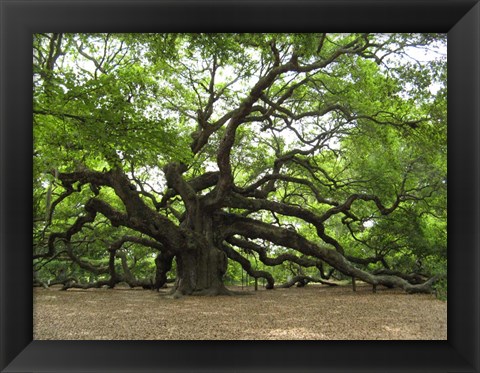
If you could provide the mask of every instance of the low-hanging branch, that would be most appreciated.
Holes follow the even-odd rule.
[[[238,238],[233,236],[227,238],[227,242],[248,252],[253,251],[259,254],[260,261],[266,265],[270,266],[274,266],[282,264],[287,261],[295,263],[303,267],[316,267],[321,264],[319,260],[310,259],[305,257],[300,257],[296,255],[288,253],[284,253],[280,254],[275,257],[271,257],[267,256],[267,248],[254,242],[247,240]]]
[[[295,232],[287,229],[276,227],[266,223],[243,217],[234,217],[230,215],[223,218],[223,225],[221,229],[226,237],[234,235],[239,235],[253,239],[258,238],[269,241],[276,245],[293,249],[305,255],[312,256],[322,260],[346,275],[357,278],[373,285],[383,285],[389,287],[399,287],[410,293],[420,292],[431,293],[431,285],[437,281],[440,277],[436,276],[421,284],[414,285],[400,277],[383,275],[374,275],[356,267],[341,254],[336,251],[318,245],[312,242]]]
[[[225,243],[222,247],[223,251],[226,253],[227,257],[239,263],[246,272],[251,276],[255,278],[263,278],[267,281],[266,288],[269,289],[273,289],[275,280],[272,275],[268,272],[264,270],[257,270],[253,269],[251,264],[249,260],[244,257],[238,252]]]
[[[325,285],[332,286],[339,286],[337,285],[339,284],[326,281],[320,278],[316,278],[309,276],[302,275],[298,275],[293,277],[287,281],[287,282],[277,286],[279,288],[289,288],[295,285],[296,283],[297,287],[302,287],[306,285],[311,282],[318,283]]]

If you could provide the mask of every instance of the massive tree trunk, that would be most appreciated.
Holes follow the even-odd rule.
[[[185,204],[186,212],[181,218],[180,228],[184,237],[185,237],[183,247],[178,247],[176,251],[177,273],[177,279],[174,290],[174,295],[178,296],[190,294],[207,295],[230,294],[223,284],[223,277],[227,268],[227,259],[225,253],[219,249],[220,243],[213,225],[212,216],[203,205],[202,201],[196,192],[196,186],[188,183],[183,179],[182,174],[185,170],[185,166],[178,163],[170,163],[164,169],[168,186],[181,196]],[[203,189],[203,184],[197,187]],[[207,185],[213,181],[208,180]]]
[[[177,278],[174,290],[174,296],[189,295],[212,295],[229,294],[223,283],[223,275],[225,274],[227,265],[227,258],[223,252],[210,245],[205,246],[201,245],[196,248],[183,250],[176,256],[177,270]]]

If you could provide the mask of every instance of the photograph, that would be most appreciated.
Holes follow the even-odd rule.
[[[405,0],[93,0],[0,1],[0,373],[133,372],[289,373],[480,372],[480,203],[480,0],[409,1]]]
[[[33,37],[33,340],[447,340],[447,34],[415,33],[35,33]]]

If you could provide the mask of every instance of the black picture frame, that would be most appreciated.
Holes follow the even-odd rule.
[[[470,0],[413,1],[390,0],[271,0],[242,1],[214,0],[118,0],[0,0],[1,103],[0,112],[0,292],[0,371],[5,372],[185,372],[480,372],[479,306],[480,152],[480,3]],[[303,342],[284,341],[262,342],[240,341],[161,342],[133,341],[33,341],[31,248],[32,240],[32,54],[32,33],[37,32],[267,32],[305,32],[328,31],[415,32],[448,32],[448,302],[448,341],[330,342],[315,341]]]

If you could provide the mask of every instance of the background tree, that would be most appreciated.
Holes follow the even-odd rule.
[[[230,262],[238,263],[252,278],[263,278],[267,288],[273,288],[280,268],[296,268],[297,274],[326,280],[333,274],[357,278],[376,286],[400,287],[410,292],[431,292],[433,283],[446,272],[446,57],[439,52],[424,63],[416,56],[445,47],[446,35],[428,34],[36,34],[34,40],[34,268],[37,278],[62,274],[65,287],[112,286],[123,280],[131,285],[158,288],[175,276],[174,294],[225,294],[224,278]]]

